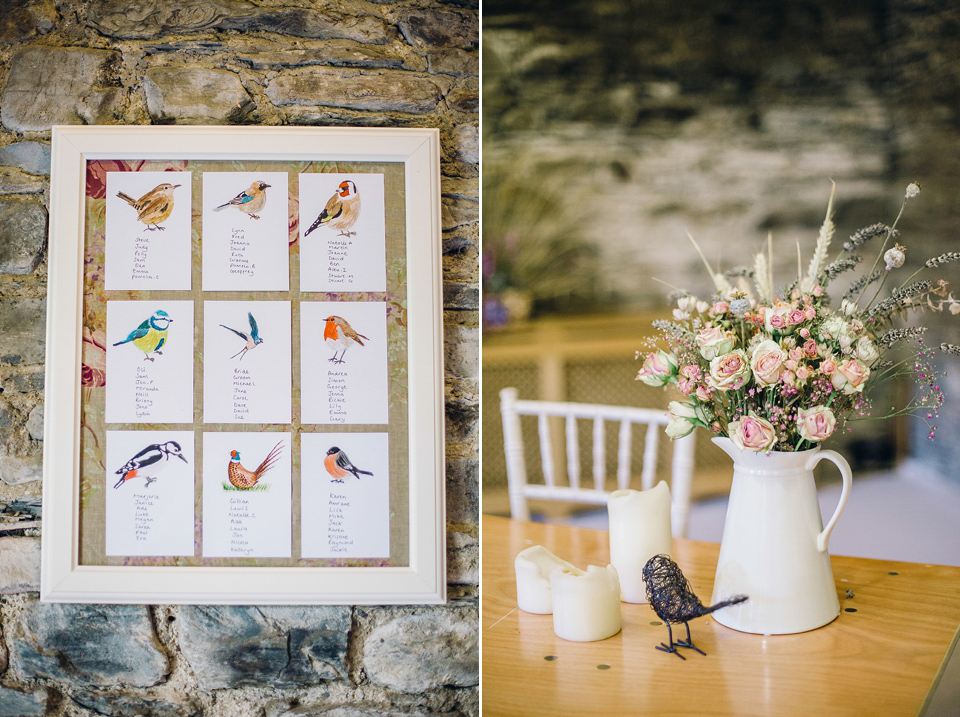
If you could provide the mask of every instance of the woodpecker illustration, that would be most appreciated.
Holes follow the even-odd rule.
[[[259,219],[257,212],[262,210],[266,201],[266,189],[272,186],[256,179],[248,188],[229,201],[215,208],[215,212],[231,206],[237,207],[241,211],[247,214],[252,219]]]
[[[117,346],[127,343],[131,343],[145,354],[145,360],[154,361],[154,357],[150,356],[151,352],[162,356],[161,348],[166,344],[168,325],[173,321],[165,311],[157,310],[151,317],[143,322],[124,339],[112,345]]]
[[[178,458],[187,463],[187,459],[183,456],[180,444],[175,441],[170,441],[160,444],[151,444],[135,455],[115,472],[121,477],[114,486],[115,490],[130,480],[141,477],[146,479],[145,487],[156,481],[160,472],[164,470],[169,463],[171,457]]]
[[[262,476],[279,460],[279,456],[282,449],[282,441],[276,444],[257,468],[251,471],[243,467],[239,451],[235,450],[231,451],[227,472],[229,481],[234,487],[244,490],[249,489],[256,485]]]
[[[339,316],[331,315],[326,318],[323,337],[326,344],[334,352],[329,361],[339,364],[343,362],[344,356],[347,350],[354,345],[364,346],[362,339],[369,341],[369,338],[355,331],[346,320]],[[337,355],[340,351],[339,359]]]
[[[345,478],[348,474],[352,474],[359,479],[360,474],[373,475],[373,473],[368,471],[362,470],[356,467],[339,447],[333,446],[328,450],[324,459],[324,466],[334,482],[343,483]]]
[[[220,326],[230,331],[245,340],[246,344],[238,353],[231,356],[231,359],[240,356],[241,361],[246,352],[263,343],[263,338],[260,337],[257,323],[252,313],[248,313],[248,319],[250,326],[250,332],[248,333],[237,330],[222,324]]]
[[[328,201],[318,217],[304,233],[304,238],[319,227],[324,226],[340,230],[338,234],[349,237],[357,233],[348,231],[357,221],[360,211],[360,199],[355,183],[349,180],[345,180],[339,184],[338,189]]]
[[[166,228],[158,225],[170,217],[174,207],[174,189],[183,185],[177,184],[162,183],[138,199],[134,199],[123,192],[118,192],[117,196],[126,202],[137,211],[138,220],[145,224],[148,230],[162,230]]]

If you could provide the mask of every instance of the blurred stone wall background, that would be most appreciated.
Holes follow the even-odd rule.
[[[0,6],[0,717],[67,716],[244,717],[259,716],[474,715],[478,713],[478,417],[479,16],[472,0],[345,0],[334,3],[291,0],[6,0]],[[437,127],[441,130],[447,468],[448,605],[435,607],[321,607],[301,608],[51,605],[38,603],[44,348],[50,126],[56,124],[218,124]]]
[[[909,203],[899,226],[910,272],[932,256],[960,249],[960,5],[919,0],[855,0],[838,4],[821,0],[735,2],[646,0],[488,0],[484,5],[483,63],[484,247],[485,324],[505,309],[490,298],[506,292],[508,307],[548,312],[645,311],[662,307],[667,289],[652,276],[703,295],[711,293],[702,264],[685,236],[688,229],[700,242],[710,260],[727,268],[747,263],[773,232],[778,275],[784,284],[796,271],[797,241],[807,262],[835,180],[837,244],[862,226],[894,220],[909,181],[920,181],[923,193]],[[938,441],[928,442],[923,422],[911,423],[909,451],[941,474],[960,481],[960,362],[943,358],[948,402],[938,418]],[[960,317],[925,314],[918,321],[931,326],[928,344],[960,341]],[[960,266],[952,264],[926,277],[947,279],[960,297]],[[515,291],[522,282],[535,287],[532,294]],[[489,200],[506,193],[514,203]]]

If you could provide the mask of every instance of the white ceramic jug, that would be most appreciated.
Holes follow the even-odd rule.
[[[847,502],[852,484],[851,468],[839,453],[818,448],[797,452],[764,452],[741,451],[726,437],[712,440],[734,460],[734,472],[712,598],[713,603],[737,594],[748,594],[748,601],[718,611],[713,615],[717,622],[740,631],[763,634],[784,634],[802,632],[828,624],[839,615],[840,607],[827,549],[829,536]],[[835,512],[824,529],[818,503],[813,467],[823,459],[833,462],[840,470],[843,480],[841,495]]]

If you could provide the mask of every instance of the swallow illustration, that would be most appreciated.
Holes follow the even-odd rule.
[[[135,347],[144,352],[145,360],[154,361],[154,357],[150,356],[151,352],[162,356],[161,348],[166,344],[168,327],[172,320],[164,310],[158,310],[148,319],[143,322],[124,339],[112,345],[116,346],[132,342]]]
[[[372,472],[363,470],[356,467],[339,447],[333,446],[328,450],[324,459],[324,466],[334,482],[343,483],[345,477],[349,474],[353,474],[358,480],[361,474],[373,476]]]
[[[340,235],[349,237],[357,233],[348,231],[357,221],[360,211],[360,199],[355,183],[349,180],[345,180],[339,184],[338,189],[328,201],[318,217],[304,233],[304,238],[320,226],[328,226],[333,229],[338,229]]]
[[[326,345],[335,352],[329,360],[334,363],[343,363],[343,358],[347,350],[355,344],[364,346],[362,339],[369,341],[369,338],[355,331],[346,320],[339,316],[332,315],[325,318],[324,339]],[[340,352],[339,359],[336,353]]]
[[[263,338],[259,336],[258,326],[256,321],[252,314],[248,312],[248,319],[250,326],[250,332],[248,333],[237,330],[222,324],[220,326],[232,332],[246,341],[245,345],[238,353],[231,356],[231,359],[239,355],[241,361],[246,352],[254,348],[263,342]]]
[[[272,186],[257,179],[245,190],[229,201],[215,208],[215,212],[230,206],[235,206],[241,211],[249,215],[251,219],[259,219],[257,212],[261,211],[265,204],[266,200],[266,189]]]
[[[147,230],[162,230],[166,228],[158,225],[170,217],[174,207],[174,189],[183,185],[177,184],[162,183],[138,199],[134,199],[123,192],[118,192],[117,196],[126,202],[137,211],[138,220],[146,225]]]
[[[260,479],[278,460],[282,447],[282,441],[276,444],[257,468],[253,471],[244,468],[240,461],[240,453],[236,450],[231,451],[228,467],[228,480],[236,488],[245,490],[254,487]]]
[[[117,489],[131,479],[141,477],[146,479],[145,487],[156,481],[160,472],[164,470],[169,463],[171,457],[179,458],[188,464],[187,459],[182,455],[181,447],[177,441],[169,441],[162,444],[152,444],[143,449],[124,464],[116,473],[121,476],[113,488]]]

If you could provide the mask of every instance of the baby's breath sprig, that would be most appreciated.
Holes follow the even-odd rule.
[[[673,321],[663,319],[659,319],[652,322],[652,326],[658,330],[681,339],[686,339],[694,335],[694,332],[681,324]]]

